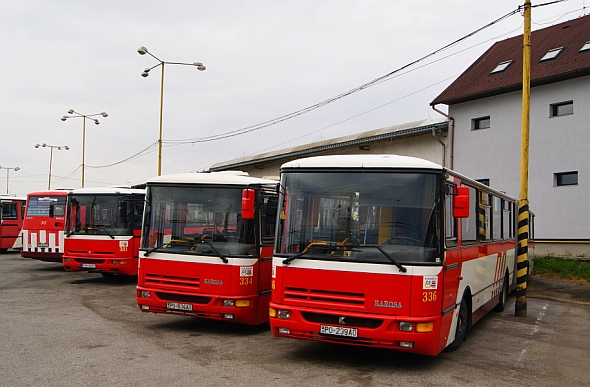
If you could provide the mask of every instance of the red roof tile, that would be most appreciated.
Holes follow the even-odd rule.
[[[582,76],[590,75],[590,51],[579,52],[586,42],[590,41],[590,15],[539,30],[533,31],[531,35],[531,87],[542,85]],[[522,89],[522,55],[523,37],[520,35],[494,44],[448,87],[437,97],[432,101],[430,105],[443,104],[449,105],[469,101]],[[550,50],[559,47],[564,47],[561,53],[554,59],[538,62]],[[491,74],[498,64],[510,60],[514,61],[505,71]]]

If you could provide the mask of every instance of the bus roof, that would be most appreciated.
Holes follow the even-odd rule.
[[[414,157],[395,155],[375,155],[331,155],[310,157],[291,161],[286,163],[281,166],[281,170],[300,168],[398,168],[421,169],[430,169],[442,171],[443,167],[430,161]]]
[[[147,185],[154,184],[170,183],[173,184],[192,184],[241,185],[245,186],[256,185],[276,185],[278,181],[267,179],[263,179],[249,176],[246,172],[236,171],[224,171],[220,172],[214,172],[206,173],[200,172],[172,174],[155,177],[147,180]]]
[[[5,194],[0,194],[0,199],[3,200],[13,200],[22,201],[26,201],[26,198],[24,197],[13,196]]]
[[[51,190],[41,191],[29,192],[26,197],[41,196],[67,196],[69,192],[73,190],[74,189],[59,189],[55,190]]]
[[[120,194],[122,195],[145,194],[145,190],[141,189],[136,189],[113,187],[86,187],[84,188],[80,188],[70,191],[70,195],[81,195],[104,194]]]

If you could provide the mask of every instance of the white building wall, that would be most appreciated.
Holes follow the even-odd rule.
[[[530,208],[536,214],[535,239],[559,239],[563,240],[580,239],[590,240],[590,229],[585,219],[590,212],[590,99],[590,76],[537,87],[531,88],[531,117],[529,159],[529,193]],[[450,106],[449,113],[455,120],[454,153],[453,169],[475,179],[490,178],[490,185],[518,198],[520,193],[521,131],[521,92],[519,91]],[[574,115],[550,117],[550,104],[573,100]],[[578,185],[556,187],[554,173],[578,171]],[[472,119],[490,115],[490,129],[471,131]]]

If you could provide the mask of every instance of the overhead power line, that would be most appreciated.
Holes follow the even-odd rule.
[[[513,15],[519,13],[520,7],[456,40],[424,56],[401,67],[375,79],[331,98],[292,113],[254,125],[224,133],[199,138],[179,140],[165,140],[164,143],[175,144],[187,144],[212,141],[236,136],[265,128],[305,114],[334,102],[345,97],[369,88],[387,80],[396,74],[414,65],[451,47]]]

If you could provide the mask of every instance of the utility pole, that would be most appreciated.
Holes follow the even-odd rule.
[[[517,283],[516,290],[515,317],[527,317],[527,305],[526,294],[528,267],[529,208],[528,195],[528,174],[529,152],[530,107],[530,76],[531,34],[531,11],[532,5],[529,0],[525,0],[524,7],[523,60],[522,110],[522,141],[521,164],[521,185],[518,209],[517,265]]]

